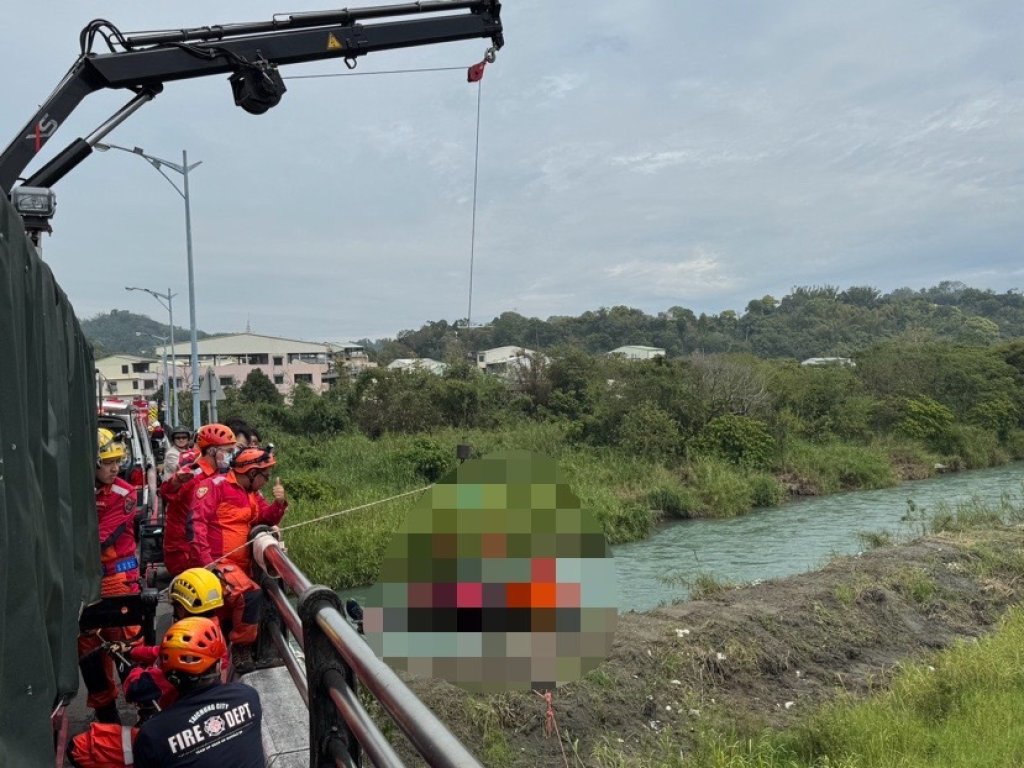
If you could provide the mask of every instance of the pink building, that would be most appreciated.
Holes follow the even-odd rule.
[[[252,370],[259,369],[274,383],[283,395],[288,396],[296,384],[305,383],[318,393],[325,391],[340,369],[353,373],[375,365],[370,363],[362,346],[351,342],[331,343],[316,343],[246,333],[209,337],[198,341],[198,354],[200,374],[211,366],[222,387],[240,387]],[[175,345],[174,359],[186,365],[190,363],[190,345],[185,342]],[[156,353],[163,354],[163,348],[158,348]]]

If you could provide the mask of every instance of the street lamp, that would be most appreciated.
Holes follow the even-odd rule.
[[[164,382],[164,424],[169,433],[178,422],[176,409],[175,411],[173,424],[167,424],[171,420],[170,411],[171,407],[170,402],[170,396],[167,361],[167,347],[168,337],[161,336],[154,334],[140,332],[136,332],[136,336],[146,336],[161,341],[162,345],[162,362]],[[129,288],[126,290],[133,290]]]
[[[176,380],[177,376],[177,369],[175,361],[175,350],[173,308],[172,300],[177,294],[172,293],[169,287],[166,294],[157,292],[151,289],[138,287],[125,286],[125,291],[143,291],[154,297],[169,313],[169,327],[170,353]],[[165,390],[165,402],[168,409],[173,405],[173,426],[180,424],[176,386],[175,380],[170,387],[170,397]],[[165,352],[164,364],[165,386],[166,391],[166,383],[167,370],[166,365],[166,349]],[[165,415],[170,418],[169,410]]]
[[[191,384],[193,419],[193,429],[198,430],[201,425],[199,393],[200,386],[198,372],[198,351],[195,309],[195,296],[189,186],[189,172],[200,165],[202,161],[189,165],[186,151],[182,150],[182,161],[181,165],[147,154],[141,147],[128,148],[116,145],[96,142],[93,146],[95,150],[103,151],[115,149],[142,157],[160,173],[184,200],[185,212],[190,321],[191,361]],[[174,171],[183,176],[183,188],[179,189],[178,185],[163,171],[164,167]]]

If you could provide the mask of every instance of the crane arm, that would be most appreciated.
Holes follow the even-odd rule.
[[[137,94],[121,111],[85,139],[78,139],[25,182],[26,186],[50,187],[91,153],[93,145],[145,102],[156,96],[167,82],[229,73],[236,104],[257,115],[278,103],[286,88],[277,72],[278,66],[337,58],[351,62],[371,52],[489,37],[495,50],[503,45],[499,0],[425,0],[407,4],[286,15],[269,21],[126,35],[99,19],[82,30],[83,52],[57,88],[0,154],[0,189],[8,195],[28,165],[74,110],[90,93],[102,89],[128,89]],[[112,52],[99,54],[86,50],[86,43],[104,26],[113,33],[107,40]],[[369,24],[361,21],[398,16],[417,17]]]

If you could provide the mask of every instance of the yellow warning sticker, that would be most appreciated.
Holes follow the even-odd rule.
[[[341,43],[336,36],[332,33],[328,33],[327,46],[327,50],[339,50],[343,47]]]

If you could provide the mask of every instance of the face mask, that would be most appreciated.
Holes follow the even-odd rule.
[[[230,466],[230,463],[235,453],[233,452],[222,454],[218,454],[217,459],[217,468],[223,472],[228,470]]]

